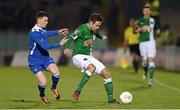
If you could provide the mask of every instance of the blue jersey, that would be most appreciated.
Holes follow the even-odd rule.
[[[50,57],[49,56],[48,49],[56,47],[60,47],[60,44],[58,43],[48,44],[48,37],[56,35],[58,35],[58,31],[47,31],[41,28],[36,25],[31,29],[31,30],[29,34],[29,54],[28,58],[29,64],[33,64],[39,62],[43,60],[45,60]]]

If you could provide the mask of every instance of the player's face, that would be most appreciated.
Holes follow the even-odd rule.
[[[90,21],[90,29],[94,32],[96,32],[100,27],[102,23],[103,22],[97,21],[94,23]]]
[[[143,11],[144,16],[146,17],[150,17],[151,13],[151,9],[149,8],[144,8]]]
[[[37,21],[37,22],[41,28],[46,28],[46,27],[48,23],[48,17],[45,16],[45,17],[38,18]]]

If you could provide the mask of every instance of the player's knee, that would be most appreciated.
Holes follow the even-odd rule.
[[[57,67],[51,70],[51,71],[53,75],[55,74],[59,74],[59,71]]]
[[[149,68],[155,68],[155,63],[154,62],[150,62],[149,64]]]
[[[52,74],[56,74],[60,72],[59,71],[58,67],[54,64],[50,64],[48,67],[48,69]]]
[[[47,80],[44,80],[40,82],[39,83],[40,86],[44,86],[44,88],[47,84]]]
[[[93,64],[89,64],[91,65],[88,65],[87,70],[88,70],[92,73],[94,73],[96,69],[96,68]]]
[[[101,71],[100,75],[105,79],[111,78],[111,76],[109,70],[106,68],[105,68]]]
[[[145,62],[142,62],[142,67],[147,67],[148,66],[147,62],[143,61]]]

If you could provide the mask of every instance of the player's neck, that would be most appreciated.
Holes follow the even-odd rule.
[[[144,16],[144,18],[150,18],[150,16]]]
[[[40,28],[42,28],[42,26],[41,25],[37,23],[36,25]]]
[[[86,23],[87,26],[90,31],[91,31],[90,24],[88,23]]]

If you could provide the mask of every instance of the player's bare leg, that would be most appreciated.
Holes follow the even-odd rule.
[[[138,73],[139,65],[139,59],[140,59],[138,55],[136,53],[132,53],[131,55],[133,60],[132,63],[133,63],[134,73]]]
[[[58,68],[56,64],[53,63],[47,66],[49,67],[47,68],[52,74],[52,83],[51,90],[53,93],[54,97],[58,100],[60,100],[60,94],[57,88],[57,84],[58,84],[60,78],[60,74]]]
[[[39,81],[38,87],[40,94],[39,93],[42,103],[47,104],[49,103],[49,101],[47,97],[45,95],[45,89],[47,82],[47,81],[46,77],[42,71],[41,71],[37,73],[36,76]]]

